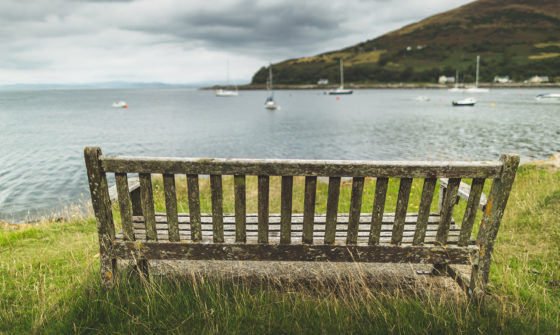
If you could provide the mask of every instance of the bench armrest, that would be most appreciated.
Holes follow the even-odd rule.
[[[460,198],[465,199],[463,200],[468,200],[470,193],[471,186],[463,182],[461,182],[459,187],[457,201],[458,202]],[[479,206],[478,204],[478,209],[484,211],[485,207],[486,207],[487,199],[486,195],[482,192],[480,199]],[[440,181],[440,199],[442,198],[441,193],[442,195],[441,189],[446,190],[448,186],[448,179],[444,178],[440,178],[439,183]],[[440,209],[441,207],[441,199],[440,201]]]

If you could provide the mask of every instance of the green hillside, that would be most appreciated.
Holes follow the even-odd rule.
[[[476,55],[481,55],[481,81],[490,83],[496,75],[509,76],[516,81],[523,81],[534,75],[547,75],[551,80],[560,81],[560,0],[479,0],[450,11],[438,14],[384,35],[347,48],[314,56],[287,60],[273,65],[275,84],[315,84],[319,78],[327,78],[332,83],[339,82],[338,60],[343,58],[345,67],[345,82],[361,83],[388,82],[435,82],[440,75],[454,76],[457,69],[460,73],[460,81],[474,82]],[[253,77],[252,84],[262,84],[266,82],[267,69],[263,67]]]

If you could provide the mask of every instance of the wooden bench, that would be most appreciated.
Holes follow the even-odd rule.
[[[231,260],[413,263],[432,263],[437,271],[455,276],[471,297],[483,297],[487,285],[493,247],[519,162],[519,155],[502,155],[499,161],[463,162],[459,161],[443,162],[428,161],[404,162],[237,159],[151,158],[142,157],[104,156],[98,147],[85,147],[85,158],[92,200],[98,227],[101,261],[101,277],[107,286],[115,281],[117,259],[133,260],[147,269],[147,260]],[[246,175],[258,176],[258,214],[246,214]],[[224,175],[234,176],[235,214],[223,214],[222,179]],[[281,176],[281,214],[269,214],[269,176]],[[292,214],[292,199],[294,176],[305,176],[304,214]],[[166,213],[155,213],[153,199],[152,174],[163,174]],[[212,213],[206,214],[200,212],[199,175],[210,175]],[[175,175],[187,176],[189,214],[178,213]],[[376,177],[375,194],[372,213],[360,213],[365,177]],[[349,213],[337,213],[342,176],[353,178]],[[325,214],[315,214],[317,177],[328,177],[327,209]],[[384,213],[389,178],[398,178],[400,183],[395,213]],[[424,180],[417,214],[407,212],[413,178]],[[111,198],[118,199],[123,231],[116,234],[113,220]],[[459,196],[468,201],[460,225],[455,224],[452,215]],[[472,270],[470,279],[464,280],[451,269],[450,264],[469,264]],[[439,213],[429,213],[438,179],[440,177]],[[476,214],[479,209],[484,210],[476,239],[471,238]],[[115,173],[116,193],[111,196],[107,181],[107,173]],[[488,199],[481,193],[486,179],[493,179]],[[461,179],[470,179],[472,186],[462,183]]]

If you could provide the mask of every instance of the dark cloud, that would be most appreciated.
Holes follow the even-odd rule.
[[[0,1],[0,84],[29,81],[36,82],[55,81],[128,80],[181,82],[222,79],[225,71],[216,65],[229,59],[232,66],[232,77],[249,79],[258,68],[270,61],[275,62],[285,59],[312,55],[349,46],[375,37],[433,14],[465,4],[470,0],[361,0],[335,1],[313,0],[221,0],[205,1],[163,0],[113,1],[95,0],[39,0],[35,1]]]

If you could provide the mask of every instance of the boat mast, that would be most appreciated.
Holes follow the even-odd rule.
[[[476,76],[476,80],[475,87],[478,88],[479,76],[479,65],[480,57],[478,54],[477,59]]]
[[[343,66],[343,61],[344,60],[340,59],[340,72],[341,82],[341,86],[339,87],[343,88],[344,87],[344,83]]]
[[[269,68],[269,76],[270,92],[270,96],[272,99],[273,95],[273,83],[272,70],[272,66],[270,63]]]

